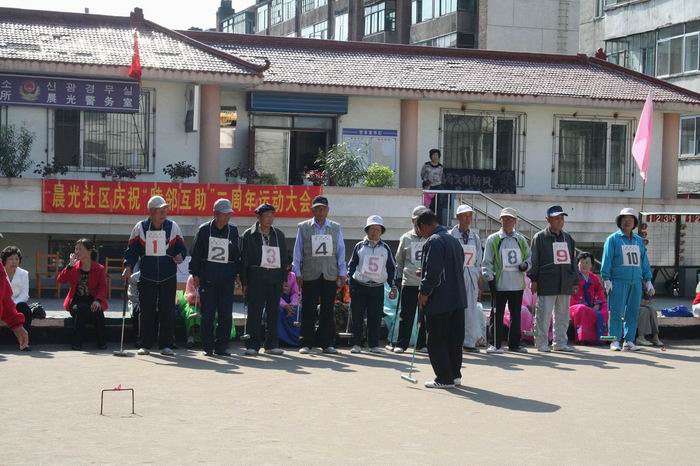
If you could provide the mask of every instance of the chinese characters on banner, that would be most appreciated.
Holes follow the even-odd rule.
[[[170,214],[182,216],[211,216],[214,202],[221,197],[231,200],[236,216],[253,217],[255,208],[262,203],[269,203],[276,207],[278,217],[306,217],[311,214],[311,200],[322,192],[319,186],[278,186],[219,184],[125,182],[70,180],[47,179],[43,183],[42,212],[51,213],[138,215],[147,215],[147,200],[154,195],[162,195],[170,205]]]
[[[138,112],[140,88],[138,82],[127,80],[108,80],[38,76],[0,73],[0,105],[21,105],[45,107],[71,108],[81,110],[111,112]]]

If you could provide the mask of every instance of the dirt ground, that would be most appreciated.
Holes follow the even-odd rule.
[[[603,348],[580,347],[579,353],[468,355],[464,357],[464,388],[446,391],[425,389],[422,384],[433,375],[426,356],[416,356],[419,385],[408,384],[399,377],[408,367],[411,355],[352,355],[346,350],[336,356],[288,352],[283,357],[243,357],[239,346],[231,359],[205,358],[200,352],[180,350],[176,359],[158,355],[116,358],[109,351],[89,353],[67,351],[63,348],[37,346],[32,353],[20,353],[9,347],[0,347],[1,464],[282,464],[608,464],[617,463],[696,464],[700,455],[700,427],[698,401],[700,397],[700,344],[675,344],[667,352],[613,353]],[[105,394],[105,416],[100,416],[100,390],[120,386],[135,389],[136,415],[130,416],[130,395],[126,392]]]

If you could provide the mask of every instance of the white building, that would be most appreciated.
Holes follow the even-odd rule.
[[[699,58],[700,2],[683,0],[645,0],[641,1],[619,0],[592,0],[581,2],[579,52],[593,55],[599,48],[604,51],[609,61],[700,93],[700,62]],[[679,195],[700,197],[700,123],[700,115],[694,113],[682,114],[681,122],[679,178]]]
[[[143,68],[142,94],[151,100],[123,127],[124,114],[71,111],[72,118],[57,119],[64,111],[53,107],[3,106],[3,124],[24,125],[38,136],[31,153],[35,162],[51,160],[72,140],[74,161],[66,179],[103,180],[97,172],[116,160],[140,170],[138,181],[166,182],[162,167],[184,159],[199,169],[198,183],[226,183],[223,169],[242,163],[275,174],[282,184],[300,184],[299,171],[313,163],[318,150],[344,140],[369,143],[374,149],[369,157],[395,169],[399,188],[322,188],[331,201],[332,217],[344,224],[348,241],[361,239],[365,217],[376,212],[385,217],[388,228],[386,238],[394,242],[409,226],[409,211],[422,200],[419,171],[432,147],[441,148],[446,168],[464,189],[505,191],[465,198],[479,209],[478,227],[486,234],[499,203],[517,207],[524,216],[541,225],[547,205],[561,204],[569,214],[569,228],[583,247],[600,248],[621,206],[637,206],[643,187],[631,157],[631,145],[641,108],[649,91],[655,95],[654,132],[650,177],[646,185],[647,211],[699,211],[700,200],[677,199],[678,156],[680,115],[700,111],[700,94],[584,55],[555,55],[451,49],[195,32],[173,32],[132,14],[131,18],[7,9],[0,9],[0,69],[13,73],[76,79],[125,79],[132,56],[132,27],[138,27]],[[118,257],[132,225],[145,214],[142,209],[130,215],[48,213],[42,203],[42,182],[29,171],[22,179],[0,179],[0,229],[5,235],[2,245],[16,244],[24,250],[30,270],[36,251],[59,251],[79,236],[95,236],[107,256]],[[176,217],[188,237],[203,217]],[[120,130],[141,128],[131,147],[123,148]],[[279,224],[292,237],[299,217],[280,219]],[[253,219],[238,216],[235,223],[245,228]],[[522,229],[534,228],[522,220]],[[96,120],[104,126],[89,127]]]

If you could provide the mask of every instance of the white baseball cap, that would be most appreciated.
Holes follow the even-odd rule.
[[[367,232],[370,226],[377,225],[381,227],[383,234],[386,230],[382,217],[378,215],[372,215],[367,218],[367,220],[365,228],[365,232]]]
[[[465,213],[475,212],[471,206],[465,204],[461,204],[457,209],[455,213],[455,216]]]
[[[147,205],[148,209],[159,209],[168,206],[168,204],[162,196],[152,196],[149,200]]]
[[[414,208],[412,212],[412,218],[415,219],[422,214],[426,212],[430,211],[430,209],[422,205],[419,205]]]

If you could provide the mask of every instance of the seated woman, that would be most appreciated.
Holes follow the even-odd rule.
[[[351,301],[350,288],[346,281],[346,284],[341,288],[336,288],[336,296],[334,304],[334,313],[336,332],[339,333],[344,333],[351,332],[349,325],[351,325],[350,316],[350,303]]]
[[[578,256],[577,260],[579,275],[578,292],[571,297],[570,308],[570,317],[575,329],[575,335],[576,343],[600,344],[601,336],[607,335],[608,311],[607,302],[601,279],[592,272],[593,257],[590,253],[584,252]]]
[[[191,274],[187,279],[185,292],[180,291],[176,293],[176,303],[179,307],[183,319],[185,323],[187,339],[186,348],[191,349],[195,346],[195,342],[201,342],[200,333],[201,319],[199,301],[199,294],[194,284],[194,279]]]
[[[300,328],[294,322],[300,322],[299,313],[300,294],[298,285],[296,280],[296,276],[293,272],[289,271],[286,281],[282,283],[282,293],[280,298],[279,307],[278,336],[281,341],[288,345],[298,346],[299,342]]]
[[[28,304],[29,294],[29,275],[28,271],[20,267],[22,260],[22,255],[20,249],[14,246],[9,246],[4,248],[0,256],[3,265],[4,265],[13,293],[12,300],[14,301],[17,311],[24,315],[25,318],[24,325],[25,330],[29,333],[32,320],[32,312]],[[23,351],[32,351],[28,345]]]
[[[659,339],[659,334],[658,315],[656,310],[652,305],[652,297],[650,296],[644,290],[638,318],[637,336],[635,344],[642,346],[656,346],[660,347],[664,346],[663,342]],[[645,337],[651,335],[650,341]]]
[[[75,244],[75,248],[66,267],[59,273],[57,279],[59,283],[68,283],[70,288],[64,302],[64,309],[70,313],[73,318],[74,326],[71,346],[73,350],[82,350],[85,334],[85,327],[88,322],[92,322],[95,328],[97,344],[100,349],[106,349],[105,320],[104,312],[108,309],[108,304],[106,299],[107,291],[106,275],[104,267],[97,262],[97,255],[94,242],[86,238],[78,240]]]

